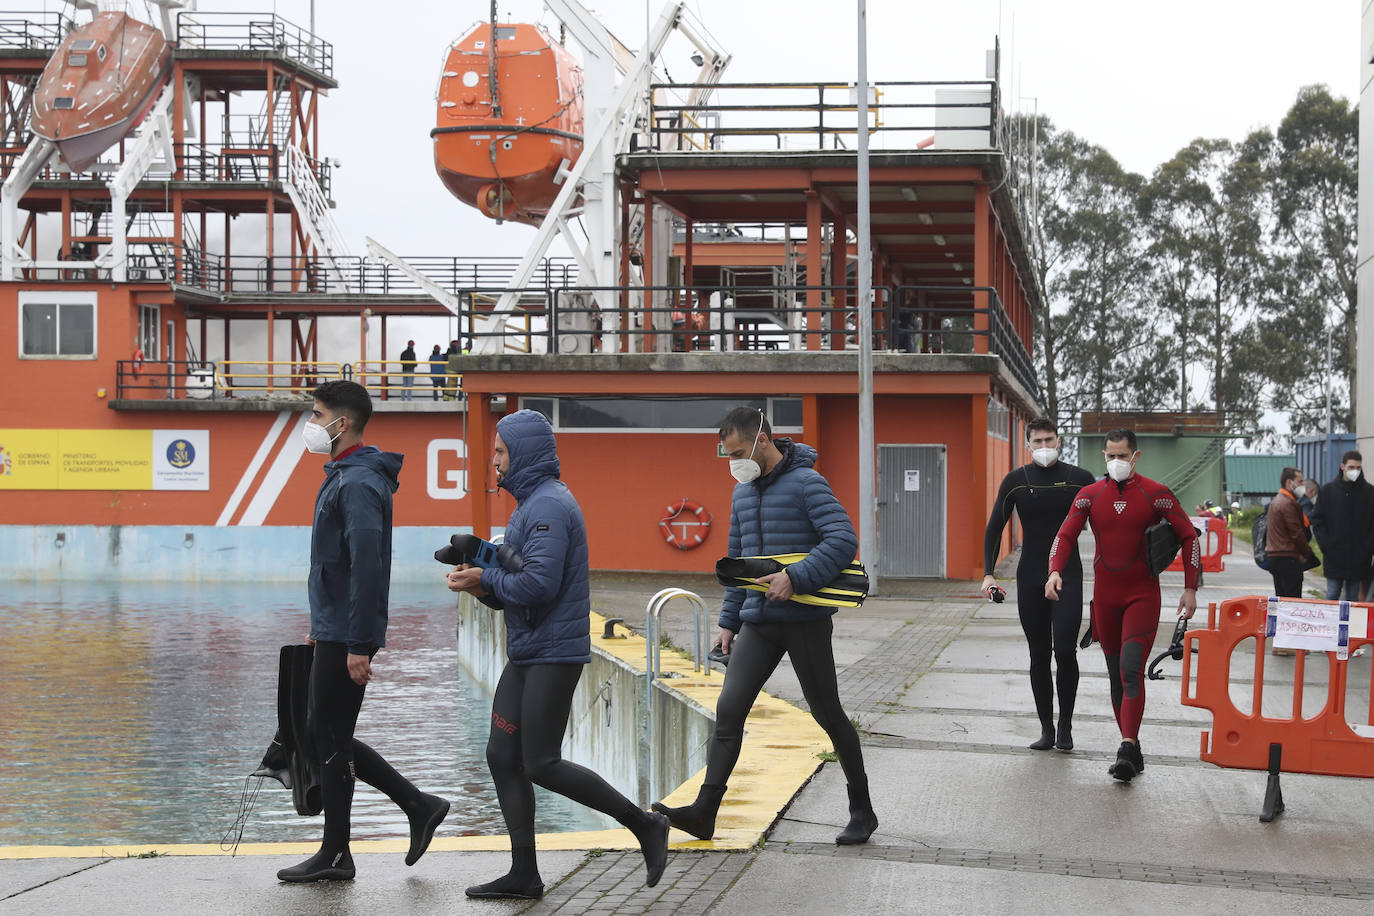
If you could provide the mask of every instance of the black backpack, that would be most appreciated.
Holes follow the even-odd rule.
[[[1252,524],[1251,533],[1254,560],[1257,566],[1263,570],[1269,570],[1266,544],[1267,534],[1267,506],[1265,511],[1256,517]]]

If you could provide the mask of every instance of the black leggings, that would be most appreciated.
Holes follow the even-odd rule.
[[[343,642],[316,642],[310,676],[308,725],[321,766],[321,787],[324,812],[324,847],[332,851],[348,847],[350,835],[350,818],[355,776],[384,793],[408,813],[420,799],[419,790],[390,766],[376,751],[353,737],[365,690],[364,686],[356,684],[348,674],[347,662],[348,648]]]
[[[486,751],[487,761],[513,848],[534,846],[534,783],[608,815],[629,826],[638,823],[643,811],[593,771],[561,758],[561,747],[571,708],[573,695],[584,666],[577,664],[551,664],[524,666],[506,663],[493,698],[491,729]]]
[[[787,624],[745,624],[732,644],[725,680],[717,705],[715,729],[708,756],[706,785],[725,785],[737,761],[742,743],[745,721],[758,694],[785,654],[790,658],[811,713],[830,738],[849,784],[862,785],[867,780],[857,732],[840,704],[832,646],[832,619]]]
[[[1056,680],[1062,724],[1071,723],[1080,675],[1076,654],[1082,619],[1082,576],[1064,575],[1059,600],[1051,601],[1044,596],[1046,573],[1024,574],[1018,568],[1017,581],[1018,616],[1028,644],[1030,661],[1029,674],[1034,700],[1042,728],[1048,732],[1054,729],[1053,706]],[[1057,677],[1052,681],[1050,665],[1052,655],[1055,661]]]

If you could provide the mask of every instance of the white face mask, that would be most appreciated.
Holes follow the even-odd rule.
[[[328,428],[343,418],[339,417],[324,426],[308,421],[302,430],[302,436],[306,449],[312,454],[330,454],[333,442],[343,431],[331,437],[328,432]]]
[[[1044,447],[1033,449],[1031,453],[1032,460],[1038,465],[1042,467],[1048,467],[1057,461],[1060,452],[1055,448]]]
[[[1129,478],[1132,471],[1132,466],[1130,461],[1119,459],[1107,460],[1106,466],[1108,475],[1114,480],[1120,482]]]
[[[740,483],[748,483],[757,479],[761,474],[761,467],[757,461],[753,460],[753,455],[757,447],[759,436],[756,435],[749,457],[744,459],[730,459],[730,471],[733,477]]]
[[[1362,469],[1358,468],[1352,468],[1346,470],[1344,475],[1346,480],[1353,483],[1359,480],[1361,475]]]

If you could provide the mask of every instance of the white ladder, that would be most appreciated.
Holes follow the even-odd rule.
[[[284,143],[287,156],[287,173],[286,190],[308,236],[307,244],[312,243],[317,247],[327,268],[347,291],[352,291],[345,274],[335,259],[350,255],[341,233],[331,214],[328,200],[318,182],[309,160],[295,143]]]

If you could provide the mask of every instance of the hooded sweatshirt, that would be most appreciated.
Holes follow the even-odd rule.
[[[311,612],[311,635],[315,640],[346,643],[352,654],[366,654],[384,646],[388,617],[388,599],[392,549],[392,497],[399,485],[398,476],[404,456],[366,445],[324,465],[325,479],[317,495],[311,541],[311,564],[308,589]]]
[[[590,661],[590,598],[588,541],[582,511],[570,490],[559,478],[560,468],[553,431],[544,415],[527,408],[501,418],[496,431],[507,449],[510,466],[498,485],[512,494],[518,503],[506,527],[504,542],[523,558],[523,569],[517,573],[495,566],[482,571],[481,586],[489,594],[480,601],[505,613],[508,658],[515,665],[554,664],[585,664]]]

